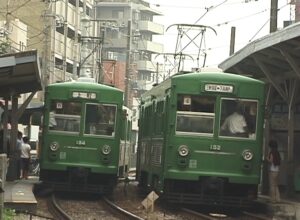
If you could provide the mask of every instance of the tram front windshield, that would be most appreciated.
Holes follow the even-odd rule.
[[[116,110],[116,106],[114,105],[103,104],[88,103],[86,106],[85,128],[85,134],[92,135],[114,136],[115,130]]]
[[[54,101],[54,99],[51,103],[49,114],[49,130],[52,131],[59,131],[75,133],[79,133],[80,129],[80,123],[81,107],[81,103],[77,102],[63,101]]]
[[[178,95],[177,104],[176,133],[178,135],[198,135],[213,136],[214,131],[216,102],[216,97],[212,96],[188,95]],[[228,98],[220,98],[220,109],[219,136],[226,138],[239,138],[256,139],[256,132],[258,109],[258,100]]]
[[[84,134],[89,135],[95,135],[114,136],[115,131],[116,109],[115,105],[102,104],[96,103],[86,103],[85,106],[84,129]],[[78,102],[62,101],[52,101],[49,113],[49,130],[51,131],[60,132],[79,133],[81,124],[80,125],[82,108],[81,107],[83,103]]]
[[[213,135],[214,128],[215,112],[215,108],[216,98],[212,96],[188,95],[178,95],[177,104],[177,111],[176,130],[176,134],[181,135],[179,134],[199,135],[199,134],[211,136]]]

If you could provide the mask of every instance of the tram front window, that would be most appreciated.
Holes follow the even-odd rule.
[[[215,106],[216,98],[212,96],[187,95],[179,94],[177,101],[177,109],[176,130],[176,134],[180,135],[181,134],[192,134],[199,135],[199,134],[211,136],[213,135],[213,131],[215,115]]]
[[[238,99],[240,100],[235,99],[223,98],[221,101],[221,111],[220,132],[220,136],[229,137],[239,138],[243,138],[256,139],[257,110],[257,101],[252,100]]]
[[[52,101],[49,114],[49,130],[54,131],[74,132],[78,133],[80,129],[80,122],[81,104],[77,102],[59,101]]]
[[[91,104],[86,104],[86,108],[85,127],[85,134],[96,135],[114,136],[115,128],[116,110],[116,106],[112,105],[99,104],[89,103]]]

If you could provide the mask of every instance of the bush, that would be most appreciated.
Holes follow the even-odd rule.
[[[15,210],[13,209],[4,209],[4,215],[3,213],[4,220],[13,220],[14,218],[14,216],[16,216]]]

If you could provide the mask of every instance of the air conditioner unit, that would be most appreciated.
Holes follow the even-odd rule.
[[[112,52],[108,52],[107,54],[107,58],[113,60],[114,58],[114,53]]]
[[[57,28],[62,27],[63,27],[63,21],[59,19],[57,19],[56,21],[55,19],[56,26]]]

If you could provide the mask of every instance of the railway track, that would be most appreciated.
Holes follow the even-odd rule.
[[[72,217],[68,215],[66,211],[65,212],[57,202],[56,198],[54,194],[52,194],[51,196],[51,200],[50,198],[48,202],[49,211],[55,218],[63,220],[72,220]]]
[[[249,217],[249,219],[251,218],[259,220],[271,220],[274,218],[265,216],[264,215],[256,214],[248,212],[243,212],[244,215]]]
[[[59,198],[53,194],[48,202],[49,211],[54,217],[54,219],[69,220],[83,219],[104,220],[116,220],[120,219],[137,220],[143,220],[143,218],[139,217],[130,212],[125,210],[118,206],[107,198],[103,198],[100,200],[92,201],[94,200],[81,200],[63,199]]]
[[[272,220],[272,217],[266,216],[267,215],[253,213],[247,212],[242,212],[235,215],[216,213],[203,213],[189,209],[185,208],[182,208],[182,212],[190,219],[209,220],[254,220]]]

